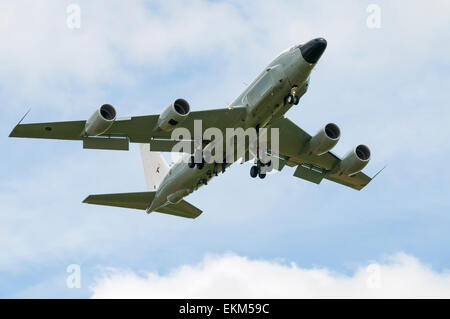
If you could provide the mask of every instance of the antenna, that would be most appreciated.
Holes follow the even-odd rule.
[[[387,166],[386,164],[385,166],[372,177],[372,180],[376,178],[375,177],[381,173]]]
[[[30,108],[21,119],[17,124],[16,126],[21,124],[21,123],[30,112],[31,110],[31,108]]]

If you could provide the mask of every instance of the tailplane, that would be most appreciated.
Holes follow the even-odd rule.
[[[149,207],[155,196],[156,192],[141,192],[139,193],[129,193],[111,194],[91,195],[86,198],[83,203],[108,206],[145,210]],[[202,211],[184,200],[181,200],[179,203],[167,205],[156,210],[157,212],[187,218],[197,218],[202,212]]]
[[[147,210],[150,206],[155,197],[156,192],[169,171],[169,166],[160,152],[150,152],[150,148],[149,144],[141,144],[140,147],[145,176],[148,192],[129,193],[109,194],[91,195],[86,198],[83,203],[108,206],[127,208],[142,210]],[[155,210],[156,212],[188,218],[197,218],[202,212],[202,211],[184,200],[182,200],[176,204],[169,204]]]

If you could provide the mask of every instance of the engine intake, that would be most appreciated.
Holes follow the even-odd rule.
[[[108,104],[104,104],[92,114],[90,118],[86,122],[83,134],[84,137],[93,136],[97,136],[102,134],[106,132],[112,125],[116,118],[116,110],[112,105]]]
[[[190,112],[190,105],[186,100],[182,99],[177,99],[164,110],[158,118],[157,127],[158,130],[166,131],[170,131],[178,126],[186,119]]]
[[[355,174],[359,172],[369,163],[371,154],[370,149],[365,145],[362,144],[357,146],[345,156],[341,162],[339,172],[340,176],[344,174],[350,176]]]
[[[310,155],[321,155],[331,150],[338,142],[340,138],[340,129],[336,124],[332,123],[328,123],[322,128],[311,138],[306,147],[306,153]]]

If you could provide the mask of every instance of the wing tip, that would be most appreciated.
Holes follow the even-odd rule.
[[[195,219],[199,217],[201,214],[202,216],[203,211],[199,210],[199,212],[197,212],[197,215],[192,216],[191,219]]]
[[[92,202],[93,196],[91,195],[87,196],[82,202],[84,204],[93,204],[93,200]]]
[[[359,191],[366,187],[368,185],[387,167],[387,165],[386,165],[378,171],[374,176],[368,178],[370,178],[370,179],[366,184],[358,186],[358,188],[355,187],[355,189],[357,189]]]
[[[366,187],[368,185],[387,167],[387,165],[386,165],[378,171],[375,175],[370,178],[369,182],[367,182],[367,183],[363,185],[359,185],[356,187],[354,188],[357,189],[359,191]]]
[[[24,115],[16,125],[9,135],[8,137],[10,138],[13,137],[20,137],[19,135],[15,134],[14,134],[17,130],[17,129],[29,113],[30,113],[31,109],[31,107]]]
[[[14,127],[14,128],[10,133],[8,137],[11,138],[19,138],[24,136],[21,136],[20,131],[20,124],[19,124]]]

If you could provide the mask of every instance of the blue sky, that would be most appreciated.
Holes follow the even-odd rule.
[[[436,278],[436,286],[424,286],[421,280],[410,290],[417,296],[427,292],[449,297],[450,292],[438,286],[448,282],[450,235],[449,173],[446,169],[449,157],[448,100],[450,57],[448,2],[379,1],[307,2],[300,1],[272,2],[188,2],[100,1],[77,1],[81,9],[81,29],[68,29],[66,23],[68,1],[49,1],[44,4],[25,1],[4,1],[0,6],[0,34],[2,38],[0,85],[0,146],[3,151],[0,184],[0,297],[69,297],[111,296],[127,287],[143,287],[142,296],[157,296],[148,292],[157,287],[163,291],[185,291],[186,297],[211,295],[211,290],[186,291],[181,287],[197,285],[190,273],[209,279],[208,286],[229,295],[258,283],[225,272],[225,278],[234,278],[237,285],[225,285],[215,277],[214,265],[245,266],[268,284],[244,296],[270,296],[270,291],[289,291],[291,296],[320,296],[323,289],[310,278],[298,277],[299,286],[311,287],[302,292],[283,286],[283,275],[270,267],[292,271],[287,277],[297,278],[296,270],[317,270],[333,280],[342,277],[357,283],[367,264],[379,264],[388,279],[397,265],[413,278]],[[119,209],[84,205],[80,202],[91,193],[144,191],[145,183],[137,145],[128,152],[86,151],[76,142],[7,139],[8,134],[28,108],[33,108],[25,122],[86,119],[97,107],[106,102],[114,105],[120,116],[157,114],[177,97],[186,98],[194,109],[220,108],[229,104],[280,51],[318,36],[326,38],[329,46],[311,76],[310,90],[287,116],[311,134],[328,121],[339,124],[343,136],[334,151],[340,155],[361,142],[372,149],[372,160],[366,170],[370,176],[387,164],[388,168],[361,193],[326,181],[319,186],[294,178],[290,167],[261,181],[249,178],[249,164],[238,164],[187,199],[205,212],[196,221]],[[67,266],[71,264],[81,265],[82,289],[66,288]],[[368,3],[377,3],[381,10],[381,29],[369,29],[366,24]],[[346,290],[337,280],[335,296],[364,294],[365,288]],[[377,297],[405,283],[386,279]],[[187,274],[181,271],[185,267],[195,270]],[[159,277],[156,284],[148,274]],[[266,266],[254,266],[258,260]]]

